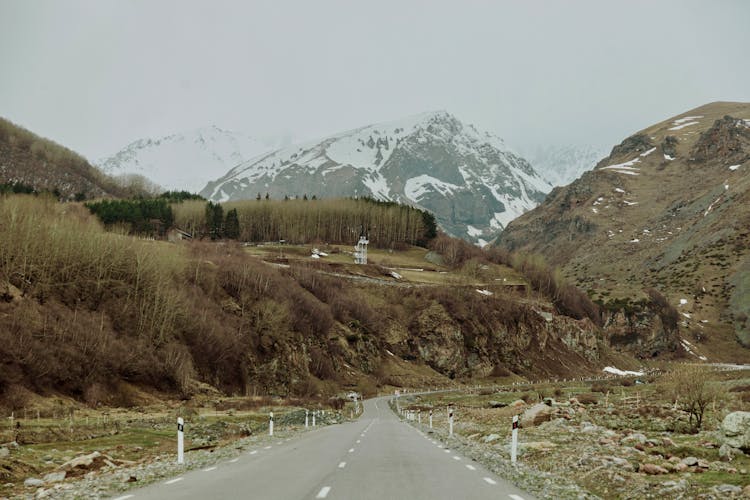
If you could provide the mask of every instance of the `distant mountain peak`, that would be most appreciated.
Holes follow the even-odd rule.
[[[600,160],[609,155],[605,148],[592,145],[546,145],[538,146],[529,152],[526,156],[536,171],[554,186],[564,186],[578,178],[585,172],[593,169]]]
[[[366,196],[410,204],[432,211],[445,231],[481,244],[488,241],[512,219],[536,205],[551,188],[524,159],[508,150],[502,139],[464,123],[446,111],[438,110],[409,116],[401,119],[368,125],[304,143],[293,145],[263,154],[237,165],[202,190],[200,194],[216,201],[225,201],[256,198],[259,193],[268,193],[274,198],[315,194],[319,197]]]
[[[210,180],[238,164],[265,151],[271,150],[280,145],[278,141],[258,139],[211,124],[206,127],[197,128],[156,138],[144,138],[132,142],[113,155],[96,162],[106,172],[113,175],[133,173],[143,175],[164,188],[172,190],[185,190],[197,192]]]

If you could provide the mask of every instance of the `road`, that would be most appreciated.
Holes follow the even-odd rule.
[[[174,499],[219,499],[250,498],[270,500],[319,499],[341,500],[376,499],[491,499],[530,500],[532,496],[519,490],[478,464],[456,453],[399,419],[387,405],[388,397],[364,401],[363,415],[355,422],[324,427],[247,451],[236,458],[204,469],[195,470],[148,487],[130,491],[116,498],[121,500]]]

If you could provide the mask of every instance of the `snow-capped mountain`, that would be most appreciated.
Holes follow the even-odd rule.
[[[109,175],[140,174],[166,189],[198,192],[209,181],[221,175],[234,166],[248,159],[281,146],[278,140],[261,140],[214,126],[210,126],[156,139],[140,139],[130,144],[114,155],[101,160],[96,164]]]
[[[606,149],[589,145],[585,146],[557,146],[548,145],[537,147],[534,151],[526,154],[531,164],[538,173],[553,186],[564,186],[579,178],[585,172],[593,169],[597,162],[609,154]]]
[[[216,201],[248,199],[267,192],[272,197],[315,195],[319,197],[364,196],[410,204],[432,211],[443,229],[449,233],[482,244],[490,240],[514,218],[537,205],[551,188],[534,170],[528,162],[508,149],[500,138],[462,123],[447,112],[441,111],[421,114],[397,121],[366,126],[308,143],[286,147],[257,157],[236,166],[222,177],[208,184],[199,194]]]

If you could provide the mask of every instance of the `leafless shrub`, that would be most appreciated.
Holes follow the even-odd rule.
[[[104,385],[97,383],[93,383],[86,388],[84,392],[84,400],[86,404],[93,408],[97,407],[101,404],[106,402],[109,392]]]
[[[343,409],[346,402],[346,400],[342,398],[338,397],[333,397],[328,399],[328,404],[332,409],[337,410],[341,410]]]
[[[601,382],[597,381],[592,384],[591,389],[590,389],[592,393],[599,393],[604,394],[610,391],[609,387],[605,384]]]
[[[593,393],[585,393],[583,394],[579,394],[577,397],[578,401],[582,404],[587,404],[585,405],[593,404],[597,404],[599,399],[597,395]]]
[[[706,410],[711,403],[722,401],[725,395],[725,391],[719,384],[707,381],[706,372],[698,367],[681,367],[667,375],[661,383],[664,393],[677,403],[681,410],[688,413],[691,430],[696,431],[701,428]]]

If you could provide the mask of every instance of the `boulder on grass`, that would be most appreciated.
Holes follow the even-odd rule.
[[[733,448],[739,449],[750,454],[750,412],[736,411],[727,415],[722,422],[721,429],[724,443]]]
[[[648,463],[640,464],[639,471],[646,474],[653,475],[667,474],[670,472],[663,467],[659,466],[655,464]]]
[[[551,419],[552,409],[547,405],[543,403],[538,403],[527,409],[520,417],[521,427],[527,427],[536,426]]]

